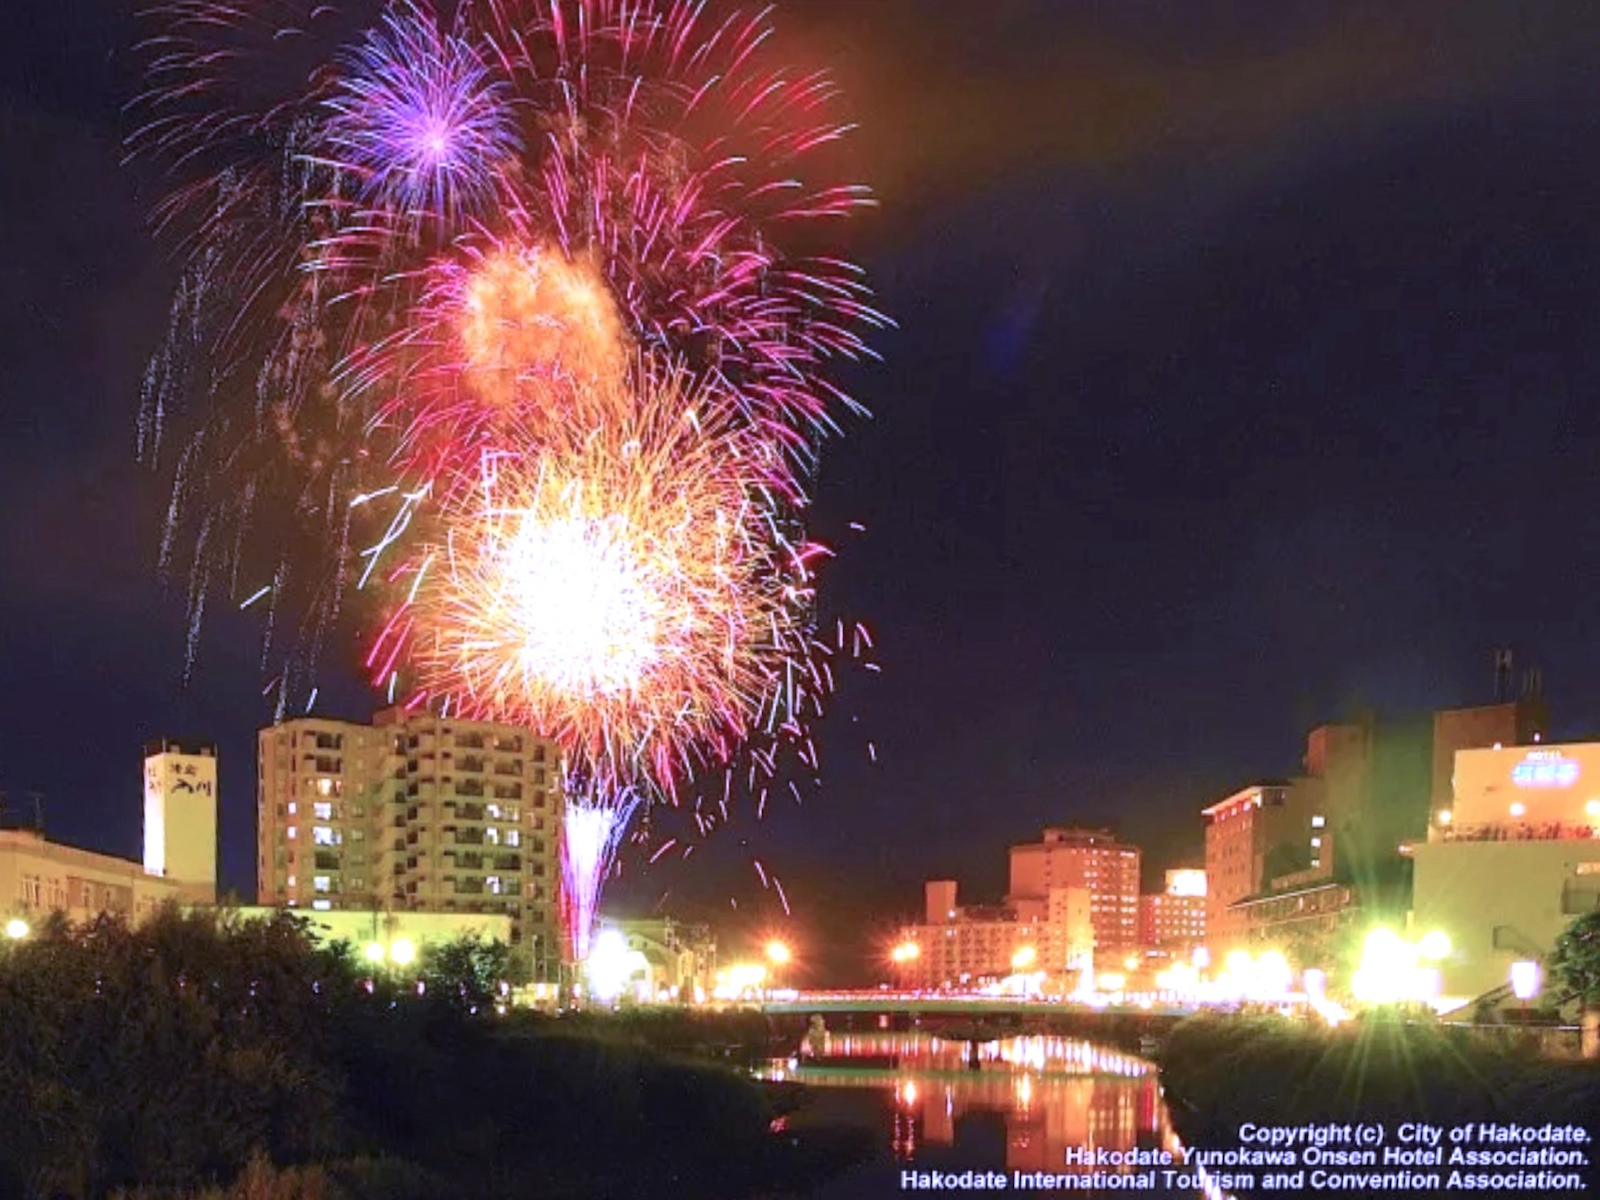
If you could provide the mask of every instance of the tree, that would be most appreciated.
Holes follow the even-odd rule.
[[[1549,962],[1550,968],[1560,982],[1574,993],[1583,1006],[1583,1052],[1586,1058],[1600,1056],[1600,909],[1580,916],[1573,920],[1558,938]]]
[[[424,951],[421,974],[429,996],[465,1013],[475,1013],[489,1008],[499,996],[500,983],[507,978],[511,957],[509,946],[497,940],[486,940],[476,933],[468,933],[447,943],[427,947]]]

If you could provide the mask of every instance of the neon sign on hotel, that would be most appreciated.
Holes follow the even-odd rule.
[[[1576,783],[1580,774],[1580,765],[1576,760],[1565,758],[1557,751],[1533,751],[1512,769],[1511,778],[1514,785],[1523,788],[1567,788]]]

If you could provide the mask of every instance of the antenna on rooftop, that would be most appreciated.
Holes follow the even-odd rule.
[[[1506,648],[1496,652],[1494,656],[1494,684],[1493,701],[1498,704],[1508,703],[1512,700],[1513,660],[1512,649]]]

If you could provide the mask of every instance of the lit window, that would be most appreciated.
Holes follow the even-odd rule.
[[[314,831],[314,841],[315,845],[330,846],[335,845],[335,834],[332,828],[325,826],[315,826]]]
[[[323,796],[329,796],[333,794],[334,790],[334,780],[327,778],[322,778],[317,780],[316,785],[316,789],[319,794]]]
[[[518,846],[520,843],[520,831],[514,829],[506,831],[504,837],[504,844],[508,846]]]
[[[313,805],[315,819],[323,820],[332,820],[332,808],[331,803],[323,802],[318,802]]]
[[[291,826],[287,829],[287,834],[290,839],[295,839],[297,836],[297,827]]]
[[[1312,847],[1320,847],[1322,843],[1321,837],[1313,837],[1310,841]]]
[[[320,893],[327,893],[330,889],[330,876],[319,875],[314,877],[313,882],[314,890]]]
[[[487,889],[491,894],[501,894],[501,879],[497,876],[487,876],[485,882]]]
[[[296,886],[296,875],[290,874],[287,879],[288,886],[292,887]]]
[[[312,909],[320,911],[327,911],[332,909],[331,901],[325,899],[313,900]]]
[[[497,820],[501,820],[501,807],[497,804],[488,804],[487,809],[488,819]]]
[[[1322,828],[1325,824],[1325,818],[1320,815],[1314,815],[1311,819],[1311,824],[1313,828]]]
[[[494,827],[490,827],[485,831],[486,844],[499,845],[499,830]]]
[[[297,814],[297,804],[294,802],[289,802],[287,806],[288,813],[292,815]]]

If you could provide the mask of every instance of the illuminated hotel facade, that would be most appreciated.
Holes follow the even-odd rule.
[[[1090,893],[1084,888],[1053,887],[1044,904],[1025,916],[1010,906],[966,907],[958,905],[956,881],[931,879],[925,886],[925,922],[905,927],[899,934],[898,948],[912,953],[895,955],[895,979],[902,987],[928,989],[976,984],[1018,974],[1041,972],[1057,983],[1089,966],[1094,946]]]
[[[1039,842],[1010,847],[1008,904],[1024,919],[1042,918],[1054,889],[1080,889],[1088,892],[1097,968],[1102,960],[1120,962],[1130,952],[1140,949],[1139,914],[1141,852],[1138,847],[1119,842],[1110,831],[1054,827],[1045,829]]]
[[[563,957],[559,917],[559,840],[563,807],[559,750],[555,743],[515,727],[392,710],[379,713],[371,725],[307,717],[263,728],[258,735],[258,903],[330,912],[353,910],[507,915],[511,920],[511,943],[538,978],[553,977]]]
[[[1180,869],[1166,871],[1164,891],[1140,896],[1140,941],[1147,950],[1167,957],[1188,960],[1197,948],[1205,947],[1208,897],[1206,871],[1197,869]]]
[[[1449,807],[1436,808],[1425,840],[1414,844],[1413,925],[1416,930],[1439,929],[1451,938],[1452,952],[1440,966],[1444,994],[1469,1000],[1507,985],[1512,962],[1542,960],[1553,948],[1556,938],[1575,917],[1600,909],[1600,742],[1464,750],[1455,754]]]

